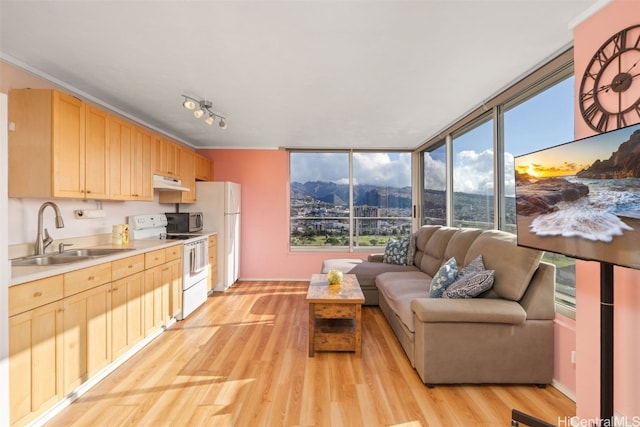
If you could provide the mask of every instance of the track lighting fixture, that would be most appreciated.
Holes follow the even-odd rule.
[[[212,125],[217,117],[219,120],[219,127],[222,129],[227,129],[226,118],[212,111],[213,104],[209,101],[203,100],[198,100],[185,95],[182,95],[184,99],[183,104],[182,102],[183,107],[189,110],[195,110],[193,113],[196,118],[199,119],[206,115],[205,123],[208,125]]]

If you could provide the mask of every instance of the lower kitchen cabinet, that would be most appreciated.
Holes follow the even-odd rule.
[[[64,299],[64,393],[69,393],[102,369],[106,367],[111,361],[111,284],[107,283]]]
[[[113,282],[111,289],[111,303],[112,359],[114,360],[121,356],[127,351],[144,338],[143,313],[144,273],[140,272]]]
[[[163,325],[168,316],[168,283],[166,280],[167,274],[165,264],[145,270],[144,287],[144,294],[143,298],[144,304],[144,324],[145,336],[153,332]]]
[[[177,259],[167,263],[166,265],[169,283],[170,296],[169,305],[169,313],[170,317],[176,317],[181,314],[182,306],[182,259]]]
[[[51,406],[63,398],[63,314],[61,301],[56,301],[10,317],[9,322],[9,365],[10,387],[10,421],[12,425],[23,425],[34,419]]]

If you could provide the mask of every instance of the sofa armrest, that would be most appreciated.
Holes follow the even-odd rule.
[[[519,303],[509,300],[482,298],[464,299],[418,298],[411,301],[411,308],[418,321],[425,323],[442,323],[446,322],[461,323],[465,322],[484,323],[524,324],[526,317],[526,312]]]
[[[383,262],[384,260],[384,254],[380,253],[378,254],[369,254],[367,260],[370,262]]]

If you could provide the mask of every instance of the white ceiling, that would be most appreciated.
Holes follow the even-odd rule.
[[[4,60],[65,84],[80,96],[88,96],[195,147],[236,148],[415,148],[472,109],[569,46],[573,40],[569,23],[599,1],[585,0],[284,1],[0,1],[0,52]],[[212,101],[216,112],[228,118],[227,130],[205,124],[182,107],[182,94]]]

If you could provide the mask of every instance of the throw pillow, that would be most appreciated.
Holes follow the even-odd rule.
[[[430,298],[441,298],[449,286],[456,280],[457,270],[457,261],[452,257],[444,264],[440,268],[436,273],[432,280],[429,295]]]
[[[446,289],[442,296],[444,298],[472,298],[477,296],[491,288],[493,284],[495,271],[493,270],[486,270],[473,274],[472,274],[457,280]]]
[[[387,243],[383,260],[386,264],[387,263],[402,265],[407,265],[407,254],[409,242],[407,238],[396,240],[391,238]]]
[[[470,263],[461,269],[458,273],[457,280],[467,276],[473,275],[485,270],[485,267],[483,261],[482,255],[478,255],[477,257],[473,259]]]
[[[416,247],[417,233],[411,233],[409,237],[409,244],[407,254],[407,265],[414,265],[414,260],[416,251]]]

